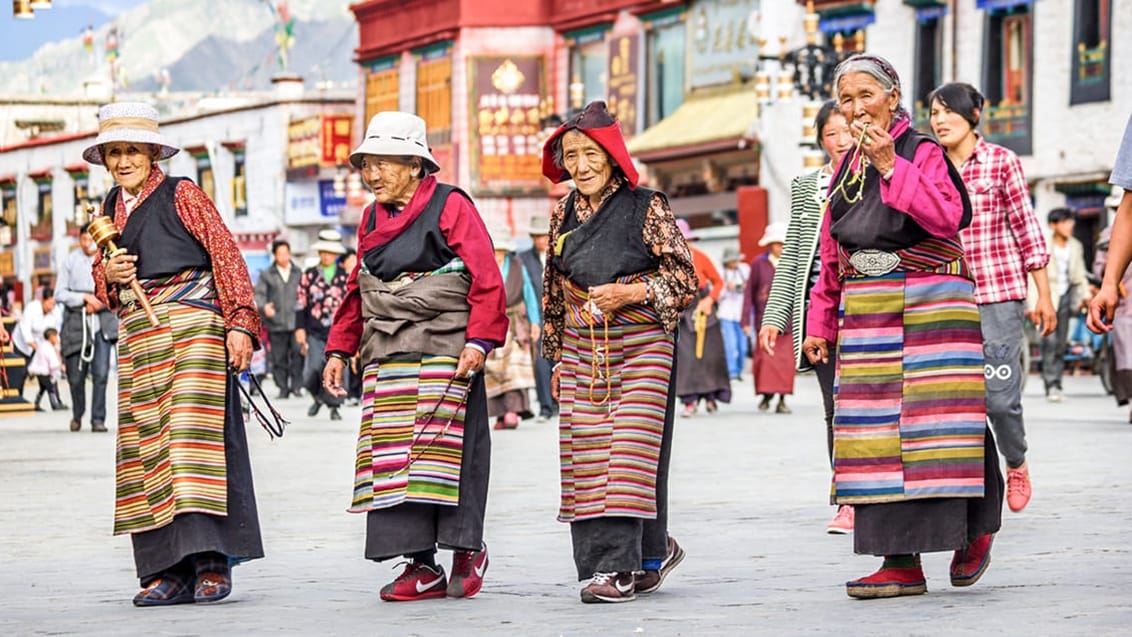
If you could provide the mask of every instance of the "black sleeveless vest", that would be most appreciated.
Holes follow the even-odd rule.
[[[175,202],[175,192],[182,178],[166,178],[153,192],[130,213],[117,245],[137,257],[137,278],[142,279],[152,279],[173,275],[191,268],[211,269],[211,259],[204,247],[186,228],[177,213]],[[116,186],[108,193],[105,208],[110,215],[114,213],[121,188]]]
[[[840,192],[834,193],[830,201],[831,235],[849,252],[870,248],[892,251],[903,249],[917,244],[931,236],[909,215],[886,206],[881,200],[880,185],[882,177],[877,169],[871,165],[866,168],[864,192],[861,200],[854,204],[847,203]],[[909,161],[913,160],[918,146],[923,143],[939,144],[933,139],[913,129],[909,129],[895,141],[895,153]],[[972,209],[967,190],[961,176],[945,155],[950,178],[958,191],[963,203],[963,213],[959,228],[965,228],[971,223]],[[831,188],[839,183],[848,166],[846,161],[831,182]]]
[[[397,236],[386,243],[366,251],[362,258],[367,271],[387,283],[405,272],[421,273],[433,271],[447,264],[458,256],[450,247],[439,226],[440,219],[449,196],[455,192],[471,201],[470,197],[456,186],[439,183],[420,215]],[[366,235],[373,232],[376,226],[376,203],[373,203],[365,228]]]
[[[565,236],[561,253],[552,255],[552,264],[577,286],[587,287],[610,283],[621,277],[655,270],[659,262],[645,243],[642,234],[650,203],[655,194],[664,197],[663,193],[642,187],[633,190],[623,184],[586,223],[579,222],[575,210],[577,191],[570,193],[563,222],[558,236]]]

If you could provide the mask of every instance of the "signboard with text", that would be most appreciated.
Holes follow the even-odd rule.
[[[760,19],[759,15],[761,0],[700,0],[689,17],[687,32],[688,44],[687,48],[688,62],[687,74],[689,86],[693,88],[731,83],[738,74],[753,72],[759,51],[758,43]]]
[[[353,117],[349,115],[333,115],[323,114],[290,121],[288,128],[288,147],[287,156],[289,168],[299,168],[311,166],[333,167],[347,164],[350,151]]]
[[[607,76],[608,94],[607,104],[610,111],[620,122],[623,135],[628,138],[636,134],[638,125],[639,47],[639,38],[637,34],[612,37],[608,43],[609,47]]]
[[[474,193],[502,196],[541,193],[545,191],[541,168],[541,148],[539,140],[541,114],[539,106],[544,96],[543,56],[512,56],[508,57],[476,57],[469,60],[471,94],[470,107],[471,170]]]

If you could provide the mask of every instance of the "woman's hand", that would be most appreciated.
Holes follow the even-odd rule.
[[[773,356],[777,338],[781,335],[781,331],[777,328],[772,326],[763,326],[758,333],[758,345],[760,349],[768,354]]]
[[[481,351],[473,347],[465,346],[460,355],[455,374],[455,378],[465,378],[470,379],[474,373],[482,370],[484,366],[485,356]]]
[[[824,364],[828,363],[828,342],[825,338],[814,336],[807,336],[802,345],[802,349],[811,364],[816,364],[820,363]]]
[[[136,277],[137,270],[136,266],[137,256],[128,254],[124,249],[120,248],[112,253],[109,259],[104,266],[104,272],[106,283],[121,285],[127,284]]]
[[[1111,331],[1115,311],[1119,302],[1119,296],[1115,285],[1105,284],[1093,298],[1090,303],[1087,318],[1087,327],[1096,334],[1103,334]]]
[[[333,396],[341,398],[347,395],[346,389],[342,386],[343,374],[345,366],[345,361],[336,356],[329,356],[324,366],[322,376],[322,384],[325,390]]]
[[[239,372],[246,370],[250,364],[253,352],[253,345],[251,337],[247,334],[239,330],[231,330],[227,332],[226,344],[229,358],[228,365]]]
[[[589,288],[589,299],[604,313],[610,313],[626,305],[642,301],[645,297],[646,283],[627,284],[611,283]]]
[[[895,167],[895,156],[894,141],[887,131],[874,124],[864,124],[858,121],[853,121],[852,128],[854,137],[860,137],[863,131],[866,136],[860,147],[872,166],[876,168],[883,176]]]
[[[714,307],[714,300],[709,296],[705,296],[698,301],[697,306],[697,311],[707,316],[710,316]]]

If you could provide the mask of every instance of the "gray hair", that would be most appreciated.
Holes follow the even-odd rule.
[[[843,61],[835,68],[832,85],[835,95],[839,89],[840,81],[850,73],[864,73],[875,79],[886,93],[892,94],[894,90],[903,93],[898,74],[888,61],[878,56],[870,54],[857,54]],[[897,113],[906,112],[902,104],[898,102]]]
[[[564,161],[563,138],[567,132],[576,131],[584,135],[585,134],[581,129],[573,128],[566,131],[551,142],[550,150],[555,167],[562,170],[566,170]],[[624,174],[618,163],[608,151],[599,143],[598,145],[605,154],[607,159],[614,169],[614,175]]]

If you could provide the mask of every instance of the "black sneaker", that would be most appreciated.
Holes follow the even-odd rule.
[[[308,417],[315,417],[319,412],[321,408],[321,403],[316,400],[308,409],[307,413]]]
[[[335,421],[339,421],[343,419],[337,407],[331,407],[329,411],[330,420]]]

